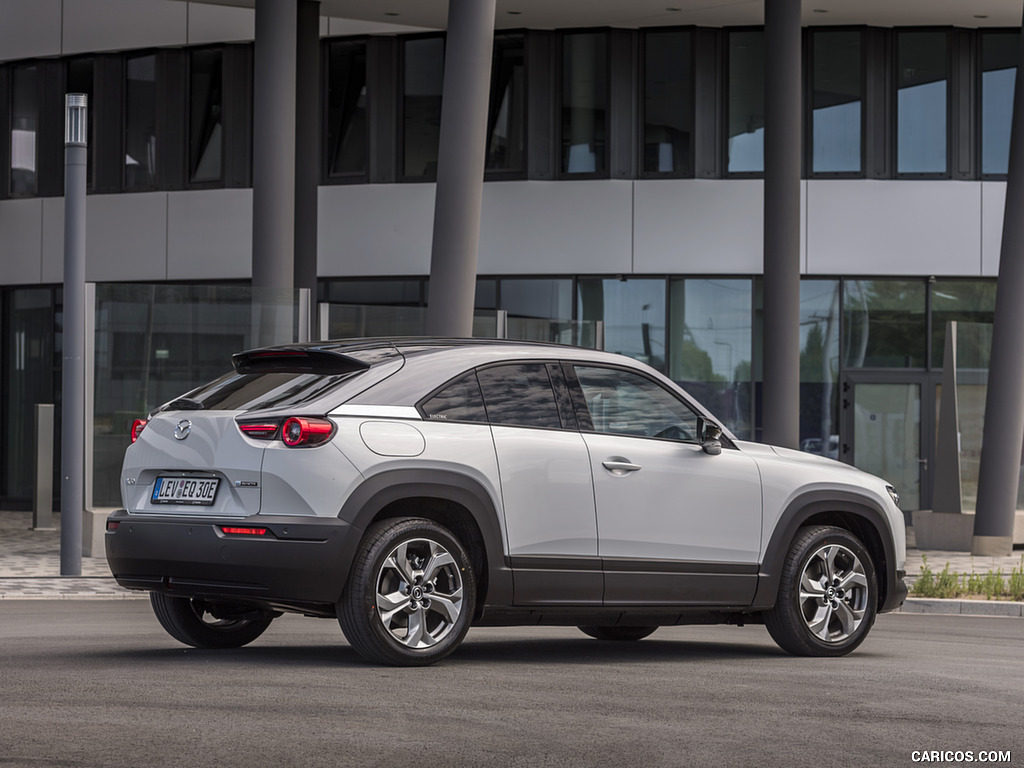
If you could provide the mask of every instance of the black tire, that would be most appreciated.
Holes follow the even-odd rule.
[[[780,647],[793,655],[834,657],[848,654],[862,643],[873,624],[877,612],[878,592],[875,568],[870,555],[859,539],[844,529],[827,526],[815,526],[800,529],[792,544],[783,567],[776,606],[765,614],[765,624],[771,636]]]
[[[657,630],[658,626],[600,626],[582,625],[577,628],[590,637],[604,641],[635,641],[640,640],[650,635]]]
[[[350,645],[368,661],[395,666],[423,666],[437,662],[452,653],[462,641],[470,625],[475,606],[475,577],[466,548],[448,529],[432,521],[416,517],[381,520],[367,529],[337,609],[339,623]]]
[[[178,641],[197,648],[212,649],[238,648],[254,641],[267,629],[272,621],[272,617],[246,615],[244,608],[238,608],[239,613],[232,615],[226,606],[211,606],[198,599],[182,597],[174,597],[151,591],[150,599],[153,610],[161,626]]]

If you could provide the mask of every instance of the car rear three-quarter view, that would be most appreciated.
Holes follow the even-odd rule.
[[[864,641],[877,613],[897,608],[905,597],[903,516],[886,482],[829,459],[738,440],[672,381],[640,362],[609,353],[539,343],[434,339],[364,339],[259,349],[234,355],[234,371],[157,409],[134,426],[120,477],[124,508],[108,517],[106,543],[110,568],[121,586],[149,591],[156,618],[173,638],[199,648],[232,648],[253,642],[284,612],[338,620],[351,646],[371,662],[418,666],[441,660],[456,649],[472,625],[552,624],[574,626],[598,640],[639,640],[666,624],[763,623],[781,648],[798,655],[844,655]]]

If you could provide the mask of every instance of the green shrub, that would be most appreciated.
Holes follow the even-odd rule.
[[[946,599],[969,596],[983,596],[989,600],[999,598],[1024,601],[1024,554],[1020,565],[1013,568],[1007,577],[1000,568],[983,574],[976,573],[973,569],[970,574],[958,574],[950,572],[948,562],[939,573],[934,572],[928,564],[926,556],[922,556],[922,565],[920,575],[914,582],[910,592],[912,596]]]

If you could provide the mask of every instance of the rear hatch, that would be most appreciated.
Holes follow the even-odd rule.
[[[243,517],[261,512],[261,472],[265,450],[281,433],[272,429],[284,422],[284,415],[321,416],[401,368],[404,360],[393,346],[371,350],[345,350],[346,355],[331,349],[298,346],[241,352],[232,359],[237,370],[158,408],[126,453],[120,477],[125,510],[134,514]]]

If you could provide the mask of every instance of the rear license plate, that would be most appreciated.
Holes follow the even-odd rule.
[[[154,486],[151,501],[156,504],[212,505],[219,483],[219,478],[182,478],[158,477]]]

